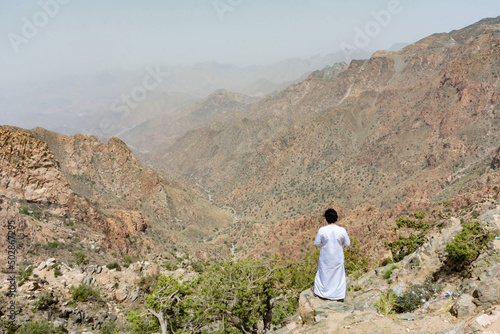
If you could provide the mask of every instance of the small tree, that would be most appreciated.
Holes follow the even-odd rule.
[[[486,225],[478,221],[472,221],[465,224],[460,233],[455,236],[453,240],[447,243],[445,250],[447,254],[447,258],[459,271],[476,259],[484,248],[498,233],[490,229],[488,229]]]
[[[204,316],[210,319],[215,326],[221,328],[232,328],[241,332],[256,332],[258,323],[262,321],[265,329],[270,329],[272,318],[272,312],[276,301],[283,298],[281,291],[277,288],[280,282],[282,268],[276,265],[267,265],[257,261],[256,260],[228,261],[210,266],[200,278],[200,283],[202,300],[200,300],[204,312]]]
[[[89,260],[86,254],[82,252],[76,252],[72,254],[75,259],[76,264],[83,270],[83,269],[89,262]]]
[[[163,334],[168,332],[191,331],[193,332],[203,327],[204,321],[200,319],[198,306],[193,301],[193,287],[195,283],[178,281],[171,276],[160,276],[157,287],[153,293],[148,296],[145,306],[146,310],[145,316],[150,315],[154,316],[160,325]]]
[[[402,230],[404,234],[409,236],[404,236],[400,235],[396,241],[384,243],[386,247],[391,250],[394,262],[398,262],[408,255],[416,251],[425,242],[425,238],[432,228],[441,226],[442,223],[427,222],[423,220],[425,217],[425,212],[415,212],[413,216],[414,216],[416,220],[411,219],[408,217],[401,217],[398,219],[394,228],[394,234]]]

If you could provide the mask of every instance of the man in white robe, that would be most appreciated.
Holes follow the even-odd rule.
[[[320,228],[315,239],[315,245],[321,247],[318,266],[318,270],[315,277],[314,287],[313,292],[318,296],[325,299],[343,301],[346,293],[346,280],[344,264],[344,257],[343,246],[350,246],[350,241],[347,233],[345,229],[335,224],[338,218],[337,212],[332,209],[328,209],[325,213],[325,218],[329,224]]]

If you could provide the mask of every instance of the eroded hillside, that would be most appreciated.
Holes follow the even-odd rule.
[[[231,224],[232,218],[230,212],[211,205],[195,187],[187,188],[175,182],[167,182],[154,171],[141,165],[124,143],[114,137],[108,144],[103,144],[91,135],[64,136],[38,128],[28,131],[16,128],[2,127],[1,190],[4,197],[3,205],[8,206],[9,210],[3,210],[6,219],[17,219],[32,223],[42,229],[57,230],[57,226],[67,226],[66,230],[75,230],[79,239],[85,239],[88,232],[92,230],[98,236],[94,242],[119,254],[144,254],[150,252],[172,251],[176,246],[191,245],[193,249],[203,250],[204,244],[197,244],[213,235],[213,230]],[[48,234],[41,240],[36,240],[43,244],[57,240],[59,233]],[[78,228],[69,226],[74,222],[81,224]]]
[[[156,163],[197,180],[213,194],[217,204],[234,207],[240,220],[268,222],[315,213],[334,199],[349,209],[369,201],[384,210],[402,202],[437,196],[454,196],[459,186],[483,173],[499,144],[499,112],[500,24],[498,18],[484,20],[472,26],[446,34],[433,35],[397,52],[378,52],[366,61],[354,61],[344,70],[331,75],[331,69],[312,74],[308,79],[258,103],[243,112],[248,118],[227,123],[221,122],[188,133],[159,158]]]

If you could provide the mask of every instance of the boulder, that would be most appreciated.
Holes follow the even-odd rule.
[[[55,267],[56,263],[56,259],[54,258],[49,258],[46,262],[46,264],[48,268],[49,269],[53,269],[51,268]]]
[[[322,299],[314,295],[312,289],[307,289],[300,294],[299,303],[299,312],[301,317],[304,324],[311,324],[320,320],[328,318],[328,313],[352,313],[354,310],[354,305],[343,302],[334,301]]]
[[[54,326],[54,327],[63,329],[64,327],[64,323],[62,321],[56,320],[52,322]]]
[[[181,278],[186,272],[186,270],[182,268],[177,269],[174,273],[173,276],[173,277],[177,279]]]
[[[75,278],[78,282],[83,283],[83,282],[86,277],[86,275],[84,274],[78,274],[74,276],[76,277]]]
[[[500,281],[498,277],[494,277],[489,280],[479,285],[477,289],[473,293],[474,300],[474,304],[481,310],[485,310],[495,305],[500,304]],[[500,272],[496,274],[500,274]]]
[[[476,306],[473,302],[474,298],[471,295],[467,294],[462,294],[455,302],[451,308],[450,313],[457,317],[462,317],[466,315],[470,314],[474,312],[476,308]]]
[[[500,229],[500,210],[495,209],[493,210],[489,210],[485,212],[480,216],[479,215],[478,219],[486,224],[489,228],[496,229]]]
[[[63,308],[60,312],[60,317],[64,319],[65,319],[69,318],[70,314],[74,313],[72,312],[74,311],[70,308]]]
[[[144,270],[144,275],[154,275],[159,274],[159,266],[157,264],[153,263],[149,264],[151,265],[146,266],[148,267]]]
[[[120,303],[126,300],[128,295],[125,287],[119,287],[114,293],[114,299],[118,302]]]
[[[95,266],[94,265],[90,265],[88,266],[87,266],[85,270],[87,274],[91,275],[94,274],[95,270]]]
[[[139,290],[138,289],[134,290],[134,291],[130,293],[128,297],[131,302],[134,302],[139,296]]]
[[[129,269],[134,272],[139,273],[141,272],[142,268],[141,264],[138,262],[130,264]]]
[[[77,324],[82,322],[82,315],[80,311],[76,312],[74,312],[69,315],[69,320],[73,323]]]

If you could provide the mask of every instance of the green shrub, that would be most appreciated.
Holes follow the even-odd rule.
[[[169,261],[170,262],[165,262],[164,265],[165,269],[169,271],[174,271],[178,269],[178,266]]]
[[[394,269],[398,269],[400,267],[394,264],[393,264],[383,272],[383,278],[385,279],[389,279],[391,276],[392,272]]]
[[[14,322],[6,320],[2,320],[4,321],[0,321],[0,328],[4,330],[3,331],[2,333],[10,334],[14,334],[19,326],[16,326],[16,324]]]
[[[32,274],[33,273],[33,269],[30,267],[26,269],[19,269],[18,271],[18,275],[19,281],[18,286],[22,286],[29,278]]]
[[[148,316],[142,316],[143,311],[131,311],[127,317],[128,324],[127,328],[131,333],[140,334],[144,334],[157,333],[161,332],[159,321],[156,317]]]
[[[409,286],[402,296],[396,297],[396,301],[394,309],[397,313],[404,313],[411,312],[417,309],[441,290],[441,284],[433,283],[428,279],[421,285],[417,284],[416,285],[410,284]]]
[[[120,265],[115,261],[116,262],[114,262],[107,264],[107,268],[110,269],[116,269],[117,271],[121,271],[122,269]]]
[[[123,255],[123,260],[124,266],[127,265],[129,265],[138,261],[139,261],[139,258],[136,256],[125,255],[124,257]]]
[[[62,271],[61,273],[60,269],[56,268],[54,271],[54,277],[56,278],[62,276]]]
[[[28,207],[20,207],[19,210],[20,213],[26,215],[30,215],[30,211]]]
[[[191,266],[192,265],[194,271],[198,273],[202,273],[204,270],[207,264],[207,262],[201,259],[199,260],[192,260]]]
[[[51,294],[45,292],[43,293],[42,293],[37,302],[35,306],[36,309],[45,310],[49,308],[53,305],[57,303],[57,299]]]
[[[381,293],[379,296],[379,301],[378,299],[375,303],[375,308],[376,306],[378,312],[383,315],[386,316],[390,314],[394,313],[394,309],[396,302],[396,295],[394,291],[393,290],[389,290],[385,293]]]
[[[56,327],[51,323],[44,320],[34,322],[30,321],[25,323],[17,329],[16,334],[61,334],[66,332],[62,328]]]
[[[30,216],[38,220],[41,220],[43,216],[43,215],[40,209],[39,208],[35,208],[28,206],[21,206],[23,207],[19,207],[19,211],[21,214]]]
[[[116,334],[120,333],[115,322],[109,321],[105,321],[101,326],[100,328],[101,334]]]
[[[80,266],[84,266],[88,264],[89,263],[89,259],[88,259],[86,254],[82,252],[76,252],[74,253],[73,254],[73,258],[74,256],[77,265]]]
[[[425,212],[419,211],[420,212],[415,212],[414,215],[415,219],[417,219],[421,220],[425,218]]]
[[[46,249],[50,249],[57,248],[58,246],[58,242],[47,242],[46,246],[45,247]]]
[[[93,301],[97,301],[100,300],[100,296],[99,291],[93,288],[92,286],[84,284],[80,284],[77,288],[72,287],[70,291],[72,296],[73,300],[81,302]]]
[[[460,233],[455,236],[453,240],[447,243],[445,250],[447,254],[447,259],[454,264],[457,269],[461,269],[476,259],[484,248],[498,233],[490,229],[488,229],[486,225],[478,221],[471,221],[464,225]]]

